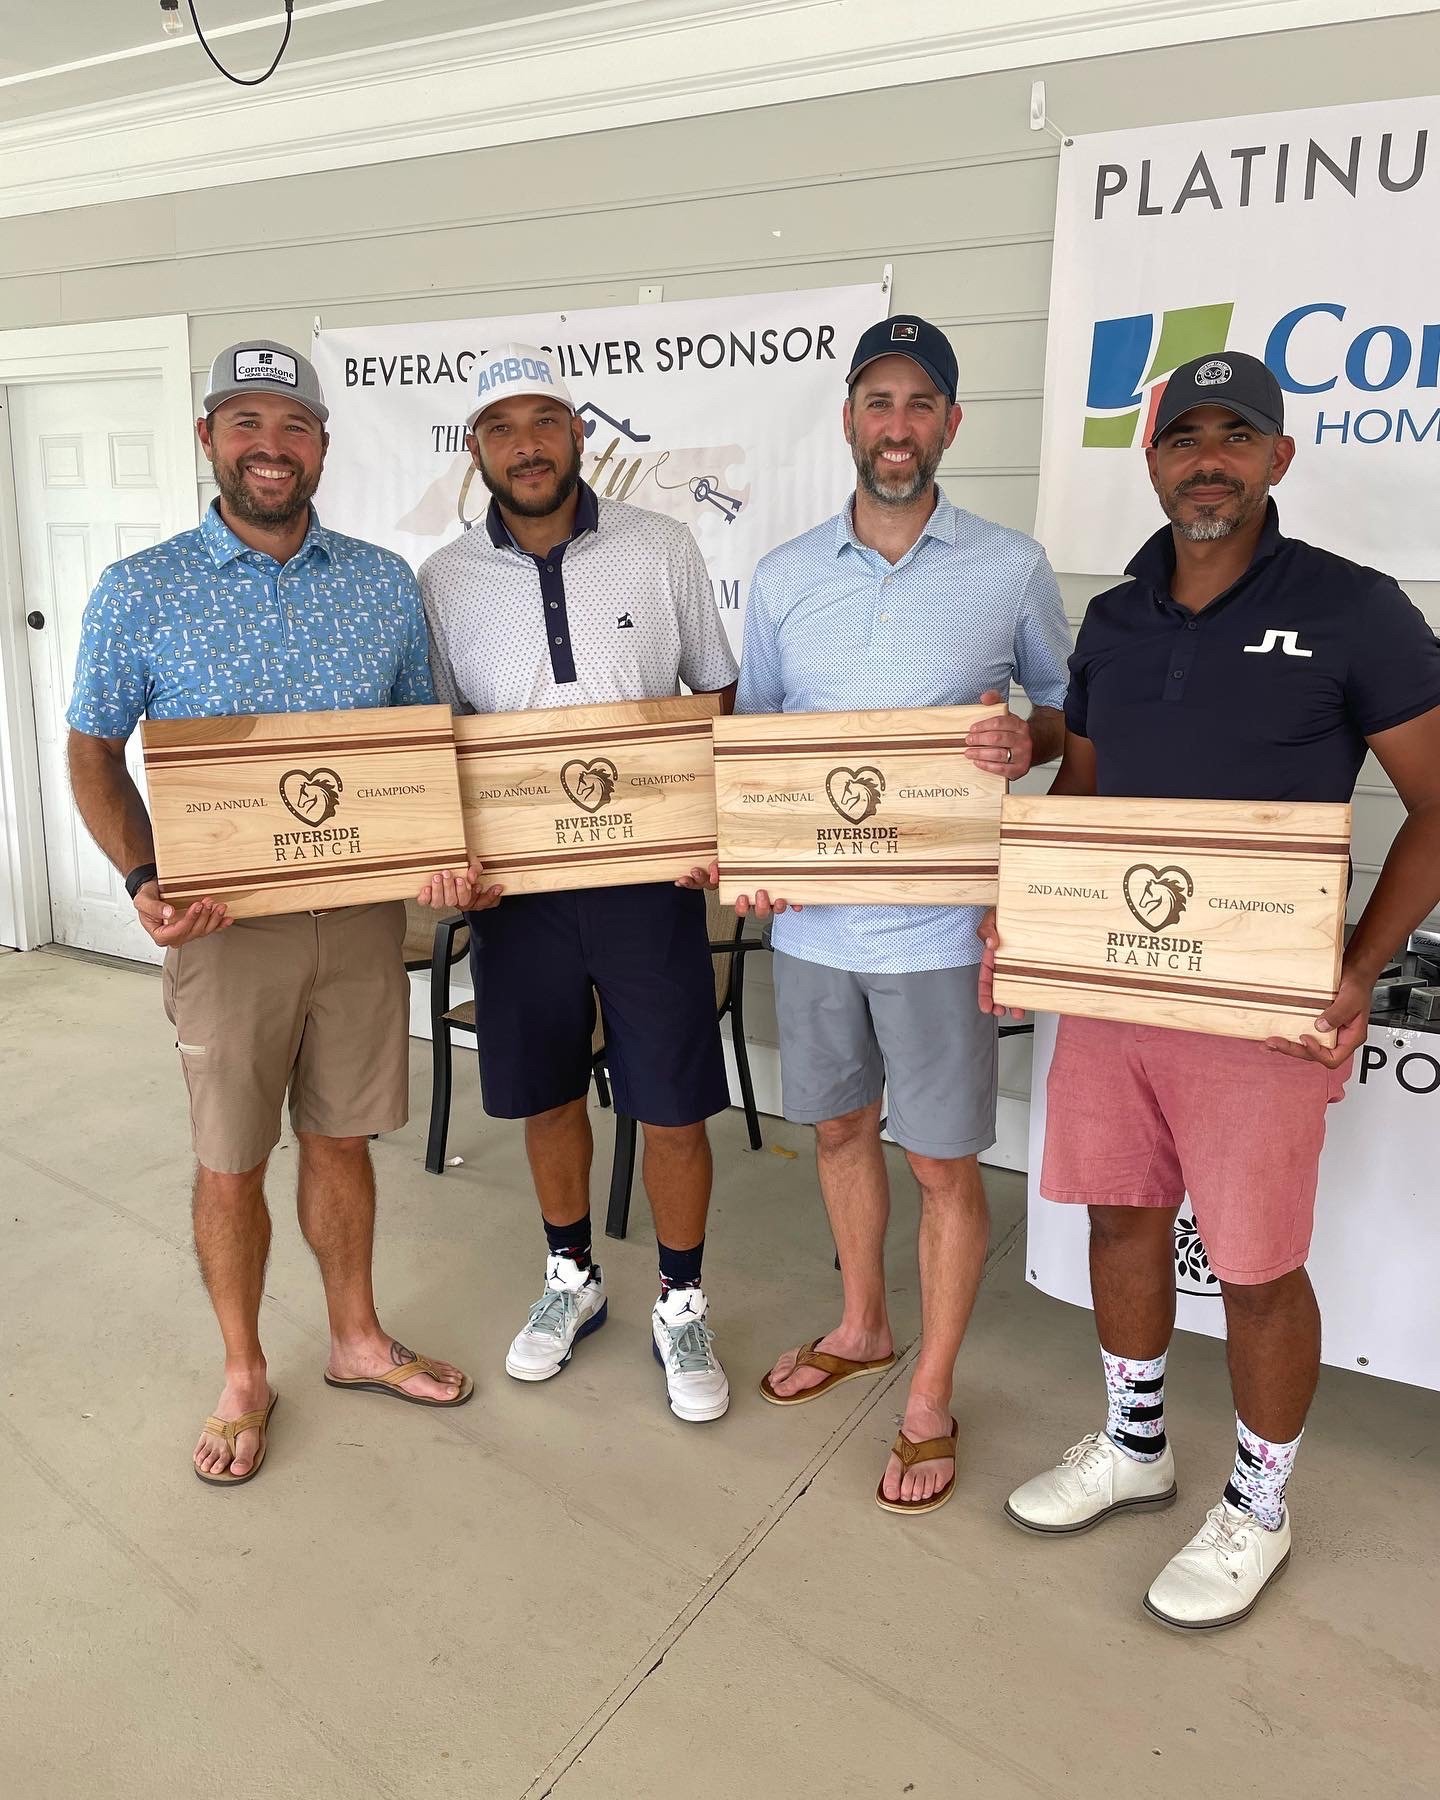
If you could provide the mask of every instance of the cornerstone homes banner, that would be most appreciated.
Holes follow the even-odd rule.
[[[1440,1390],[1440,1311],[1434,1303],[1434,1270],[1440,1262],[1440,1208],[1435,1207],[1434,1148],[1440,1123],[1440,1037],[1412,1030],[1372,1026],[1343,1101],[1329,1109],[1309,1270],[1323,1314],[1323,1358],[1326,1364]],[[1036,1018],[1030,1132],[1027,1274],[1031,1283],[1054,1297],[1087,1307],[1090,1303],[1087,1214],[1084,1206],[1052,1204],[1040,1197],[1038,1183],[1045,1127],[1046,1084],[1057,1024],[1052,1014]],[[1175,1268],[1179,1328],[1223,1337],[1223,1302],[1187,1201],[1176,1223]]]
[[[1433,527],[1440,444],[1440,99],[1411,99],[1120,132],[1077,139],[1062,152],[1049,321],[1038,533],[1056,567],[1074,573],[1117,573],[1160,520],[1141,455],[1167,375],[1191,357],[1235,349],[1262,356],[1280,380],[1298,455],[1280,496],[1285,530],[1404,579],[1440,579],[1440,535]]]
[[[840,428],[845,372],[858,334],[888,311],[886,291],[879,285],[431,324],[381,326],[316,332],[313,354],[331,411],[332,442],[321,505],[326,523],[394,548],[414,565],[483,516],[489,498],[462,442],[480,359],[489,347],[512,340],[540,345],[553,354],[586,428],[583,474],[600,494],[680,517],[698,537],[731,640],[738,651],[746,595],[755,564],[765,552],[835,512],[853,484],[853,466]]]

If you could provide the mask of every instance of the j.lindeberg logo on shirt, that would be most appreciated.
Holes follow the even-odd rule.
[[[630,612],[627,611],[619,615],[617,619],[617,629],[634,629],[634,622]]]
[[[1314,654],[1311,650],[1298,647],[1298,632],[1266,629],[1259,643],[1242,647],[1245,653],[1266,654],[1278,648],[1287,656],[1309,658]]]

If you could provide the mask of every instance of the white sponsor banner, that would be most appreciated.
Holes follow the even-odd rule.
[[[1330,1365],[1440,1390],[1440,1310],[1435,1303],[1435,1271],[1440,1265],[1440,1208],[1435,1205],[1435,1145],[1440,1139],[1440,1035],[1372,1025],[1343,1100],[1330,1108],[1321,1162],[1312,1250],[1307,1263],[1323,1316],[1322,1357]],[[1036,1015],[1030,1130],[1027,1278],[1045,1294],[1089,1307],[1088,1218],[1084,1205],[1051,1203],[1040,1196],[1039,1183],[1046,1119],[1046,1082],[1053,1053],[1056,1019]],[[1176,1223],[1177,1325],[1182,1329],[1224,1336],[1223,1303],[1187,1200]]]
[[[484,516],[489,499],[464,447],[464,427],[487,349],[512,342],[542,346],[576,402],[588,439],[581,471],[598,493],[682,518],[698,538],[733,645],[739,647],[744,604],[755,564],[768,550],[836,512],[853,485],[853,465],[840,426],[845,374],[860,331],[888,313],[886,289],[876,285],[452,322],[374,326],[316,332],[313,354],[330,410],[331,447],[318,508],[326,524],[396,549],[414,565]]]
[[[1432,526],[1440,460],[1440,99],[1405,99],[1078,137],[1062,151],[1052,278],[1037,532],[1056,568],[1072,573],[1115,574],[1162,522],[1141,455],[1167,375],[1191,357],[1237,349],[1263,357],[1280,381],[1298,456],[1279,495],[1284,530],[1403,579],[1440,579],[1440,535]]]

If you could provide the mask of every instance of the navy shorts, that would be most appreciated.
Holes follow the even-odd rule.
[[[730,1105],[716,1010],[715,976],[708,946],[704,895],[666,883],[503,898],[496,908],[469,915],[481,1081],[485,1111],[493,1117],[526,1118],[582,1098],[590,1085],[595,998],[598,993],[616,1110],[649,1124],[674,1127],[702,1121]]]

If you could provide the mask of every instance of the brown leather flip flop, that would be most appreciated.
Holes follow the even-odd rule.
[[[903,1470],[909,1470],[915,1463],[947,1457],[955,1458],[959,1426],[952,1416],[950,1435],[916,1442],[909,1439],[902,1430],[897,1436],[891,1451],[901,1460]],[[876,1490],[876,1502],[882,1509],[899,1514],[922,1514],[938,1509],[951,1497],[955,1486],[955,1473],[936,1494],[923,1501],[890,1500],[884,1495],[884,1474]]]
[[[227,1487],[243,1485],[258,1475],[265,1460],[268,1444],[268,1423],[278,1400],[278,1392],[271,1389],[267,1406],[247,1413],[233,1420],[225,1421],[213,1416],[207,1418],[202,1429],[224,1438],[228,1445],[233,1459],[238,1435],[249,1429],[259,1433],[259,1443],[252,1467],[243,1475],[237,1476],[229,1473],[207,1474],[195,1468],[196,1477],[208,1485]]]
[[[435,1363],[425,1356],[417,1356],[379,1377],[346,1379],[335,1378],[326,1370],[324,1381],[331,1387],[383,1393],[411,1404],[429,1407],[452,1407],[464,1404],[472,1397],[474,1389],[473,1379],[463,1375],[461,1390],[453,1399],[441,1400],[406,1393],[400,1384],[416,1375],[425,1374],[440,1380],[444,1379]]]
[[[759,1390],[765,1400],[777,1406],[790,1406],[802,1404],[820,1397],[846,1381],[886,1371],[894,1365],[896,1357],[893,1352],[885,1358],[869,1361],[852,1360],[816,1349],[820,1340],[816,1339],[803,1346],[798,1354],[793,1368],[812,1367],[826,1372],[826,1380],[790,1395],[779,1394],[772,1386],[768,1372],[760,1381]]]

